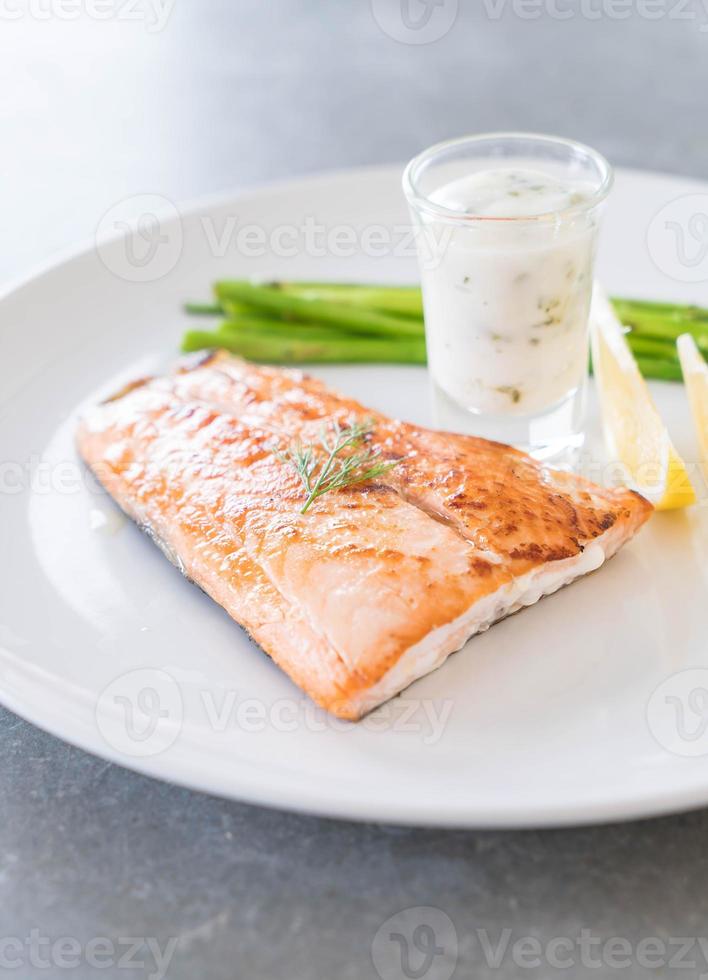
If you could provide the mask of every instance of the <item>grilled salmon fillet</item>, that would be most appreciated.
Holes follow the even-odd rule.
[[[515,449],[482,439],[423,429],[373,412],[300,372],[257,366],[220,352],[180,363],[168,376],[139,380],[85,415],[76,434],[80,454],[122,509],[152,536],[171,560],[240,623],[284,671],[320,705],[341,718],[356,719],[435,668],[471,636],[600,566],[650,517],[651,505],[633,491],[604,489],[574,475],[550,470]],[[374,481],[324,494],[303,514],[304,491],[296,473],[272,452],[274,443],[293,438],[316,442],[323,426],[335,420],[345,426],[356,420],[371,420],[371,442],[396,465]]]

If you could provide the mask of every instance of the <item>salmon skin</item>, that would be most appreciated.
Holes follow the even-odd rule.
[[[579,477],[551,470],[515,449],[486,440],[424,429],[374,413],[300,372],[252,365],[222,352],[181,362],[170,375],[137,381],[83,417],[76,436],[80,454],[121,508],[152,536],[176,565],[229,613],[313,700],[340,718],[357,719],[440,665],[475,633],[602,565],[648,519],[653,507],[634,491],[604,489]],[[274,442],[295,438],[316,443],[323,426],[336,421],[345,426],[356,420],[371,420],[370,440],[395,466],[374,481],[325,493],[302,515],[305,492],[296,473],[273,452]]]

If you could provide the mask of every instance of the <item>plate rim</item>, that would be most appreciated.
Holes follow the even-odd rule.
[[[182,771],[164,756],[128,759],[105,742],[81,737],[81,724],[71,719],[62,726],[57,720],[61,699],[46,712],[46,699],[37,705],[13,692],[0,682],[0,704],[36,727],[90,754],[146,776],[212,795],[270,808],[329,818],[407,826],[423,826],[456,829],[525,829],[606,824],[622,820],[648,819],[674,812],[701,808],[708,805],[708,783],[699,789],[683,787],[677,790],[666,786],[657,790],[627,793],[613,802],[602,799],[584,807],[584,812],[579,814],[577,804],[540,804],[529,820],[528,812],[495,811],[491,807],[482,817],[479,809],[471,813],[468,803],[456,811],[448,800],[441,811],[422,799],[404,811],[381,799],[370,804],[345,793],[340,798],[308,786],[306,792],[294,793],[278,784],[271,790],[264,780],[256,780],[244,791],[241,783],[232,789],[200,774],[188,765]],[[388,179],[402,172],[403,165],[384,164],[321,171],[233,188],[195,197],[175,205],[181,220],[206,211],[283,192],[295,192],[328,180],[367,179]],[[54,252],[44,260],[0,287],[0,306],[43,277],[95,252],[95,236]],[[695,177],[660,171],[618,167],[617,173],[628,178],[649,178],[708,190],[708,182]],[[15,656],[4,646],[0,645],[0,655],[4,661]],[[120,240],[124,234],[118,233],[102,240],[108,243]],[[31,672],[33,664],[25,664],[22,669]]]
[[[250,199],[300,187],[309,183],[316,184],[324,180],[362,176],[381,177],[402,174],[405,164],[392,164],[388,163],[315,171],[290,178],[278,178],[241,186],[236,186],[187,198],[184,202],[173,202],[181,219],[189,218],[204,209],[224,206],[244,198]],[[11,299],[13,295],[47,274],[57,271],[61,267],[95,252],[96,234],[80,239],[62,248],[55,249],[44,259],[30,265],[27,271],[0,283],[0,304]],[[615,166],[613,172],[621,177],[654,179],[679,182],[708,190],[708,179],[658,170],[631,167]],[[121,240],[123,234],[117,233],[102,239],[102,243],[109,246]],[[126,194],[120,200],[126,200],[138,195]],[[166,195],[155,192],[159,196],[169,200]]]
[[[381,823],[385,825],[483,831],[496,830],[536,830],[570,827],[599,826],[628,821],[643,820],[701,809],[708,805],[708,784],[698,792],[690,788],[679,791],[668,789],[637,794],[611,802],[602,800],[585,806],[583,817],[579,814],[577,805],[540,806],[529,820],[528,811],[511,813],[508,809],[487,808],[483,815],[470,815],[467,806],[453,811],[447,801],[445,810],[440,811],[431,804],[417,805],[404,811],[390,804],[378,802],[371,806],[349,795],[339,798],[308,788],[306,793],[283,790],[282,786],[269,791],[263,780],[255,780],[248,789],[231,792],[192,770],[188,773],[175,769],[151,765],[151,757],[144,759],[133,757],[128,760],[105,742],[100,748],[74,732],[70,734],[25,703],[14,698],[0,687],[0,704],[37,728],[91,755],[147,777],[215,797],[286,812],[358,823]],[[6,654],[5,647],[0,647],[0,654]]]

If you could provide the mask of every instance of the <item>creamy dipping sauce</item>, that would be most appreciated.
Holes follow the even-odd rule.
[[[581,384],[588,365],[588,320],[597,227],[582,207],[593,196],[590,186],[557,178],[528,168],[484,170],[444,185],[429,196],[434,203],[472,218],[527,219],[439,223],[430,259],[422,268],[429,366],[436,388],[466,411],[471,413],[527,415],[545,411],[573,394]]]

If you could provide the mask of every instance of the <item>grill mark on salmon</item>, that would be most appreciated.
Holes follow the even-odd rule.
[[[341,717],[356,718],[441,663],[473,633],[594,568],[632,536],[652,512],[649,504],[631,491],[602,489],[580,478],[547,469],[510,447],[479,439],[421,429],[371,411],[301,373],[251,365],[220,352],[181,363],[172,374],[130,385],[86,416],[78,430],[78,450],[119,505],[151,535],[183,572],[221,605],[314,700]],[[274,437],[315,441],[323,423],[372,418],[373,440],[385,457],[402,461],[375,482],[325,494],[302,516],[303,492],[296,475],[272,455]]]

